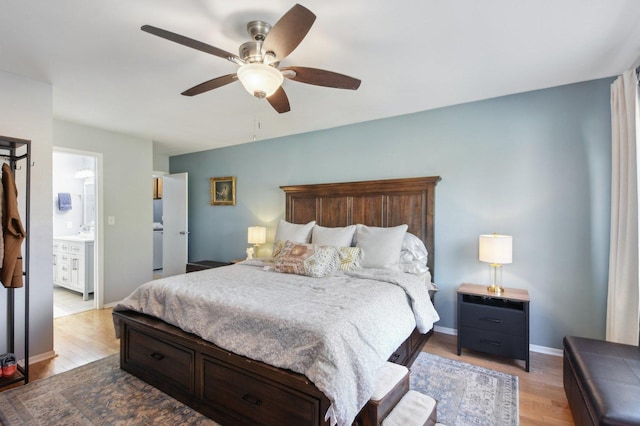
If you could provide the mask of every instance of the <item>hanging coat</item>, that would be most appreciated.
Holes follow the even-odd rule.
[[[4,230],[3,232],[4,226],[4,219],[3,221],[5,207],[4,206],[5,202],[4,195],[3,185],[0,184],[0,270],[1,272],[1,267],[4,257]]]
[[[12,288],[23,287],[23,280],[21,244],[26,235],[19,214],[17,200],[17,190],[13,173],[9,165],[4,163],[2,167],[2,184],[4,192],[3,221],[4,253],[4,258],[2,264],[2,271],[0,275],[0,280],[5,287]]]

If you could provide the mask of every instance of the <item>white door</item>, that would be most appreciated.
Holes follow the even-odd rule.
[[[184,273],[188,259],[188,173],[178,173],[163,176],[163,202],[163,268],[162,275],[165,277]]]

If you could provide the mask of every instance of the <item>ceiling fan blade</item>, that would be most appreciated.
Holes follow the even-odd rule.
[[[191,88],[181,93],[182,95],[187,96],[192,96],[200,94],[223,86],[238,80],[236,73],[223,76],[218,77],[202,83]]]
[[[267,98],[268,101],[275,110],[279,113],[285,113],[290,111],[290,106],[288,98],[282,86],[280,86],[275,93]]]
[[[199,41],[172,32],[148,25],[143,25],[141,30],[160,37],[188,47],[223,58],[238,64],[242,64],[245,62],[239,57],[231,53]]]
[[[316,17],[313,13],[303,6],[296,4],[283,16],[273,26],[265,38],[263,45],[263,49],[266,53],[271,52],[275,55],[275,61],[280,61],[289,55],[300,43],[306,35],[315,21]]]
[[[342,89],[357,90],[362,82],[358,79],[341,74],[325,70],[313,68],[292,66],[294,67],[285,67],[281,69],[284,76],[292,80],[304,83],[321,86]],[[292,76],[291,73],[285,71],[294,71]]]

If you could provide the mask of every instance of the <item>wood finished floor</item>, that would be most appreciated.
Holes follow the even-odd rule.
[[[532,352],[530,354],[530,372],[526,372],[524,368],[524,361],[512,360],[463,349],[461,357],[457,355],[457,336],[435,333],[423,347],[425,352],[518,376],[519,380],[519,400],[520,422],[521,426],[536,425],[574,425],[564,390],[562,372],[563,364],[562,357]]]
[[[457,337],[436,332],[422,350],[426,352],[519,376],[520,425],[574,425],[562,385],[562,357],[535,353],[531,353],[530,373],[524,371],[524,362],[504,359],[464,350],[462,356],[456,356]],[[58,357],[29,366],[31,381],[43,378],[66,371],[115,353],[119,352],[119,341],[115,339],[110,309],[89,311],[60,318],[54,319],[54,347]]]

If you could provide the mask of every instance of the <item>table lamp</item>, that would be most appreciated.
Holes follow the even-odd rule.
[[[253,258],[253,253],[257,257],[258,253],[259,245],[266,243],[266,228],[258,226],[248,227],[248,236],[247,240],[249,244],[254,244],[254,250],[247,250],[248,259]]]
[[[492,270],[493,285],[487,287],[487,291],[499,294],[505,290],[501,287],[502,281],[502,265],[512,263],[512,236],[493,234],[491,235],[480,235],[479,240],[479,260],[483,262],[489,263]]]

